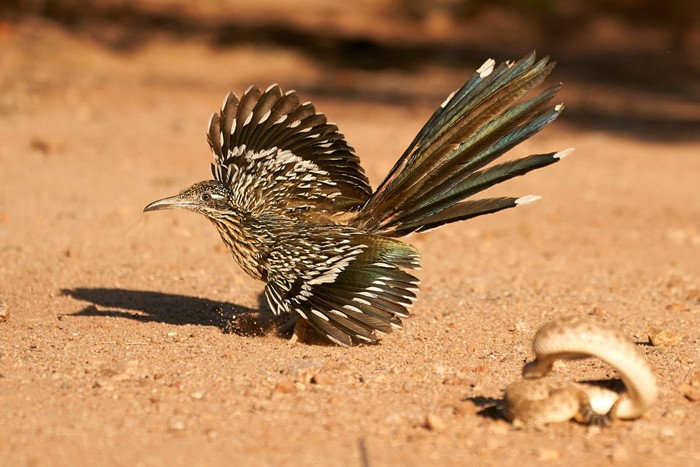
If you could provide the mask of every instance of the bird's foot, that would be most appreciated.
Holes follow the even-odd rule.
[[[278,333],[281,335],[287,335],[293,331],[298,322],[300,317],[296,314],[292,316],[287,320],[278,326]]]
[[[306,333],[310,326],[306,320],[302,319],[296,319],[294,326],[294,330],[291,338],[290,339],[290,343],[304,342]]]

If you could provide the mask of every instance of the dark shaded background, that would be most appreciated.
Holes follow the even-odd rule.
[[[374,89],[364,81],[354,85],[353,74],[400,70],[408,74],[430,67],[465,68],[465,64],[480,63],[485,57],[510,58],[534,49],[550,54],[559,62],[557,77],[567,83],[577,82],[590,83],[591,95],[566,96],[569,107],[567,121],[585,128],[630,133],[637,137],[667,140],[696,138],[700,125],[700,38],[697,8],[695,0],[593,0],[579,3],[563,0],[445,0],[433,2],[414,0],[389,0],[344,7],[330,1],[298,2],[247,2],[217,1],[189,2],[173,0],[6,0],[0,7],[6,25],[39,20],[38,25],[51,23],[113,50],[129,53],[154,40],[204,41],[214,48],[233,48],[244,45],[295,49],[335,73],[335,81],[311,85],[314,94],[329,94],[337,98],[387,100],[401,103],[428,96],[399,90]],[[594,94],[597,85],[625,100],[624,105]]]

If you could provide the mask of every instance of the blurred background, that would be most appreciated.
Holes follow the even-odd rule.
[[[697,137],[700,124],[700,20],[696,0],[436,0],[358,0],[351,4],[329,0],[286,1],[278,0],[205,0],[197,2],[178,0],[4,0],[0,5],[0,86],[2,90],[0,112],[8,112],[20,105],[37,105],[27,102],[62,79],[80,87],[79,70],[59,70],[47,63],[53,57],[81,68],[84,64],[67,55],[85,52],[76,43],[89,43],[112,55],[137,56],[139,51],[167,44],[182,51],[192,44],[207,48],[225,65],[227,56],[243,51],[248,60],[238,59],[239,65],[217,67],[217,60],[197,60],[185,52],[174,54],[183,70],[179,78],[192,84],[211,85],[215,74],[230,73],[221,80],[247,87],[243,78],[258,78],[260,86],[273,81],[307,91],[312,97],[364,100],[401,105],[437,103],[486,58],[514,59],[533,49],[552,56],[559,64],[555,77],[567,84],[562,94],[568,106],[566,122],[586,128],[631,133],[636,137],[670,139]]]
[[[602,465],[699,465],[698,407],[689,394],[698,379],[700,331],[700,24],[698,0],[304,0],[0,0],[0,297],[9,305],[0,329],[0,457],[2,465],[162,465],[246,465],[245,455],[259,465],[492,465],[581,464]],[[566,161],[495,187],[487,195],[542,195],[534,206],[480,218],[409,238],[422,254],[421,297],[405,329],[386,338],[381,346],[352,349],[290,345],[264,324],[274,322],[260,302],[262,287],[237,266],[209,222],[189,213],[142,214],[143,206],[209,177],[211,157],[205,135],[208,120],[227,93],[278,82],[284,90],[295,89],[335,123],[356,151],[373,186],[377,186],[437,106],[487,59],[514,60],[535,49],[559,63],[544,85],[565,84],[555,99],[567,107],[556,122],[506,155],[504,159],[577,147]],[[663,396],[646,421],[603,431],[565,425],[547,435],[547,449],[541,449],[542,432],[511,431],[504,423],[479,416],[520,370],[537,325],[558,315],[589,316],[613,323],[640,344],[658,371]],[[309,381],[317,364],[322,369],[316,384]],[[444,429],[425,421],[434,414]],[[653,336],[665,336],[666,343],[655,346]]]

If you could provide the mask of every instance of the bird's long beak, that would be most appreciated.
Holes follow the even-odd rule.
[[[187,208],[192,204],[187,200],[183,199],[180,195],[176,195],[171,197],[166,198],[155,201],[147,205],[142,211],[145,212],[170,209]]]

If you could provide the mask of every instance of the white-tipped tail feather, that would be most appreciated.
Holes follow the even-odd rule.
[[[553,157],[557,159],[563,159],[575,151],[576,148],[572,147],[559,151]]]
[[[484,62],[476,71],[480,76],[482,78],[486,77],[487,76],[493,72],[496,63],[494,59],[490,58]]]
[[[515,200],[515,203],[517,206],[524,205],[532,203],[541,199],[541,196],[537,195],[526,195]]]

